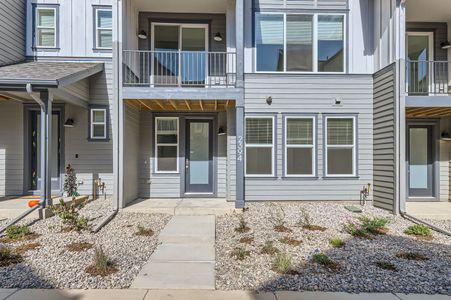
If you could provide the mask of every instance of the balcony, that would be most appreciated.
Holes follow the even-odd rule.
[[[183,51],[171,50],[173,51],[161,51],[123,50],[123,87],[147,87],[156,88],[160,87],[175,88],[234,88],[236,83],[236,53],[230,52]]]
[[[409,96],[451,96],[450,74],[449,74],[451,62],[445,61],[407,61],[406,66],[406,91]]]

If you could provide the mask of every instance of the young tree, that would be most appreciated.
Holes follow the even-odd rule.
[[[64,190],[67,194],[68,196],[73,198],[73,199],[78,196],[77,188],[77,178],[74,169],[69,165],[71,164],[67,165],[65,175]]]

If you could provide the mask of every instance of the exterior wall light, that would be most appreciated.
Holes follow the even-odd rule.
[[[218,134],[218,136],[221,136],[226,135],[225,129],[223,127],[219,127]]]
[[[145,31],[143,30],[141,30],[138,34],[138,38],[143,39],[143,40],[147,39],[147,35]]]
[[[220,33],[221,32],[217,32],[214,37],[214,40],[217,42],[221,42],[223,39]]]
[[[271,105],[273,101],[272,97],[270,96],[269,95],[266,99],[266,103],[269,105]]]
[[[74,120],[71,118],[69,118],[65,121],[64,126],[64,127],[71,128],[75,127],[74,126]]]

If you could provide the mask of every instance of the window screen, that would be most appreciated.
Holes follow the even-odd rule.
[[[246,120],[246,175],[267,176],[271,176],[273,173],[273,155],[274,151],[273,136],[273,117],[248,117]]]

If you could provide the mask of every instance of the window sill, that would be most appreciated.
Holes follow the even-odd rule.
[[[245,175],[245,178],[248,179],[269,180],[277,180],[278,178],[277,176],[271,175],[266,176],[250,175]]]
[[[180,172],[152,172],[152,175],[156,176],[160,176],[164,175],[165,176],[170,175],[177,176],[175,175],[179,176],[180,174]]]
[[[352,176],[354,175],[346,176],[337,176],[329,175],[327,176],[323,176],[322,179],[327,180],[353,180],[360,179],[360,176]]]
[[[108,142],[111,140],[108,138],[88,138],[88,141],[91,142]]]
[[[60,48],[58,47],[32,47],[32,51],[53,51],[55,52],[60,51]]]
[[[317,180],[320,178],[317,176],[283,176],[282,179],[285,180]]]
[[[93,48],[93,50],[92,48],[93,52],[106,53],[112,53],[112,48]]]

